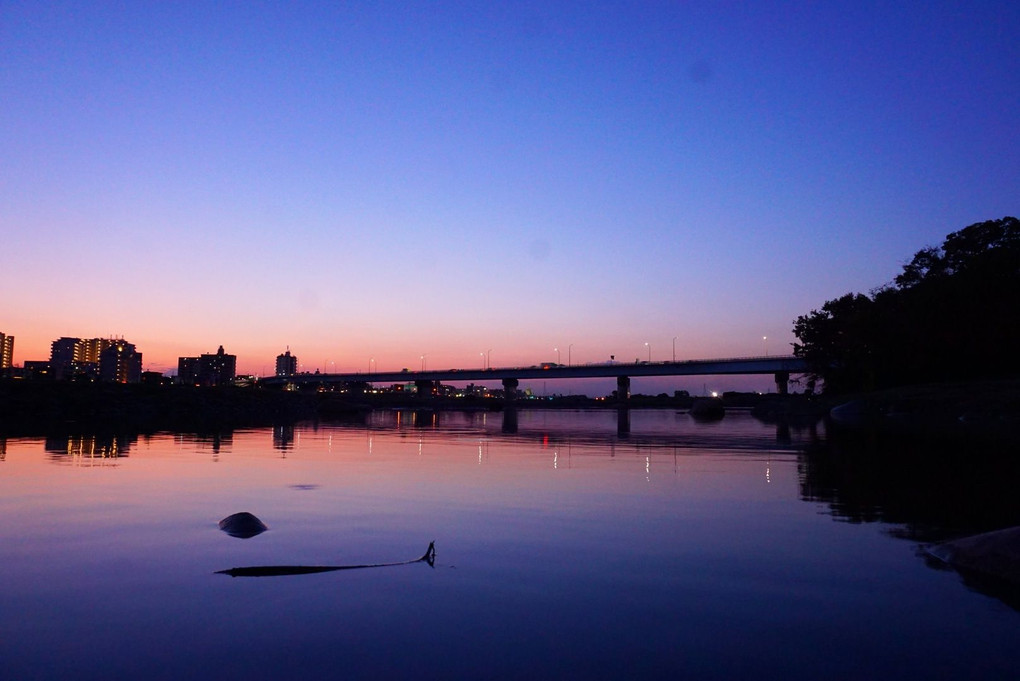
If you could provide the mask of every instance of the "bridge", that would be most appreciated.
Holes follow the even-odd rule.
[[[537,379],[617,378],[618,397],[625,401],[630,392],[631,377],[710,375],[774,375],[778,393],[786,395],[790,374],[807,372],[807,363],[801,358],[790,356],[764,356],[739,358],[629,363],[615,362],[567,365],[549,362],[525,367],[481,368],[409,371],[411,370],[349,373],[307,373],[268,377],[262,380],[263,385],[323,385],[349,383],[415,383],[420,392],[426,393],[434,382],[501,381],[508,400],[512,400],[520,380]]]

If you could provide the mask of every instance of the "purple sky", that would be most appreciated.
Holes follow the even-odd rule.
[[[46,358],[56,336],[124,336],[144,353],[146,369],[175,369],[177,357],[227,348],[243,372],[272,373],[274,357],[288,346],[307,369],[419,368],[423,354],[430,368],[481,366],[488,350],[493,366],[528,365],[570,355],[573,363],[670,357],[689,358],[757,355],[789,353],[793,319],[848,291],[867,291],[891,280],[913,253],[974,222],[1020,213],[1020,4],[1003,2],[787,2],[487,3],[15,2],[0,3],[0,331],[15,336],[15,362]],[[699,393],[705,380],[667,382]],[[724,387],[768,385],[751,378]]]

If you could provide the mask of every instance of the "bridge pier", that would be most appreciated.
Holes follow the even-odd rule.
[[[416,387],[418,397],[422,399],[432,398],[434,382],[430,380],[415,380],[414,383]]]
[[[780,395],[788,395],[788,384],[790,377],[790,371],[780,371],[775,373],[775,380],[777,393]]]
[[[617,432],[619,437],[626,437],[630,431],[629,405],[630,389],[630,378],[627,376],[617,376]]]
[[[502,382],[504,393],[504,408],[514,408],[515,404],[517,390],[519,385],[519,380],[515,378],[503,378]]]
[[[630,392],[630,378],[627,376],[617,376],[617,401],[619,405],[624,406],[629,402]]]

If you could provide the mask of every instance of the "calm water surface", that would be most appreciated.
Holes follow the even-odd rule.
[[[736,413],[708,425],[671,411],[633,412],[629,437],[619,437],[612,412],[524,412],[515,435],[502,434],[500,414],[384,412],[357,424],[311,424],[203,436],[176,434],[119,438],[59,437],[0,441],[0,679],[282,678],[637,678],[758,679],[1017,678],[1020,668],[1020,613],[1006,600],[972,589],[954,572],[934,569],[918,554],[919,536],[1016,522],[1010,503],[981,505],[953,491],[1005,476],[964,470],[936,483],[917,471],[898,472],[881,462],[857,471],[840,464],[855,452],[827,450],[822,431],[777,428]],[[286,577],[234,578],[216,572],[237,566],[366,564],[419,558],[433,539],[437,562]],[[218,520],[237,511],[252,511],[271,529],[247,540],[218,531]],[[882,478],[878,486],[855,486],[854,478]]]

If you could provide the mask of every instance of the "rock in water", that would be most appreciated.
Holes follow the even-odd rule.
[[[1020,584],[1020,527],[1014,527],[946,542],[927,548],[929,554],[949,565],[961,570],[975,572]]]
[[[251,538],[269,529],[259,518],[248,512],[240,512],[231,515],[219,521],[219,529],[233,537],[242,538]]]

